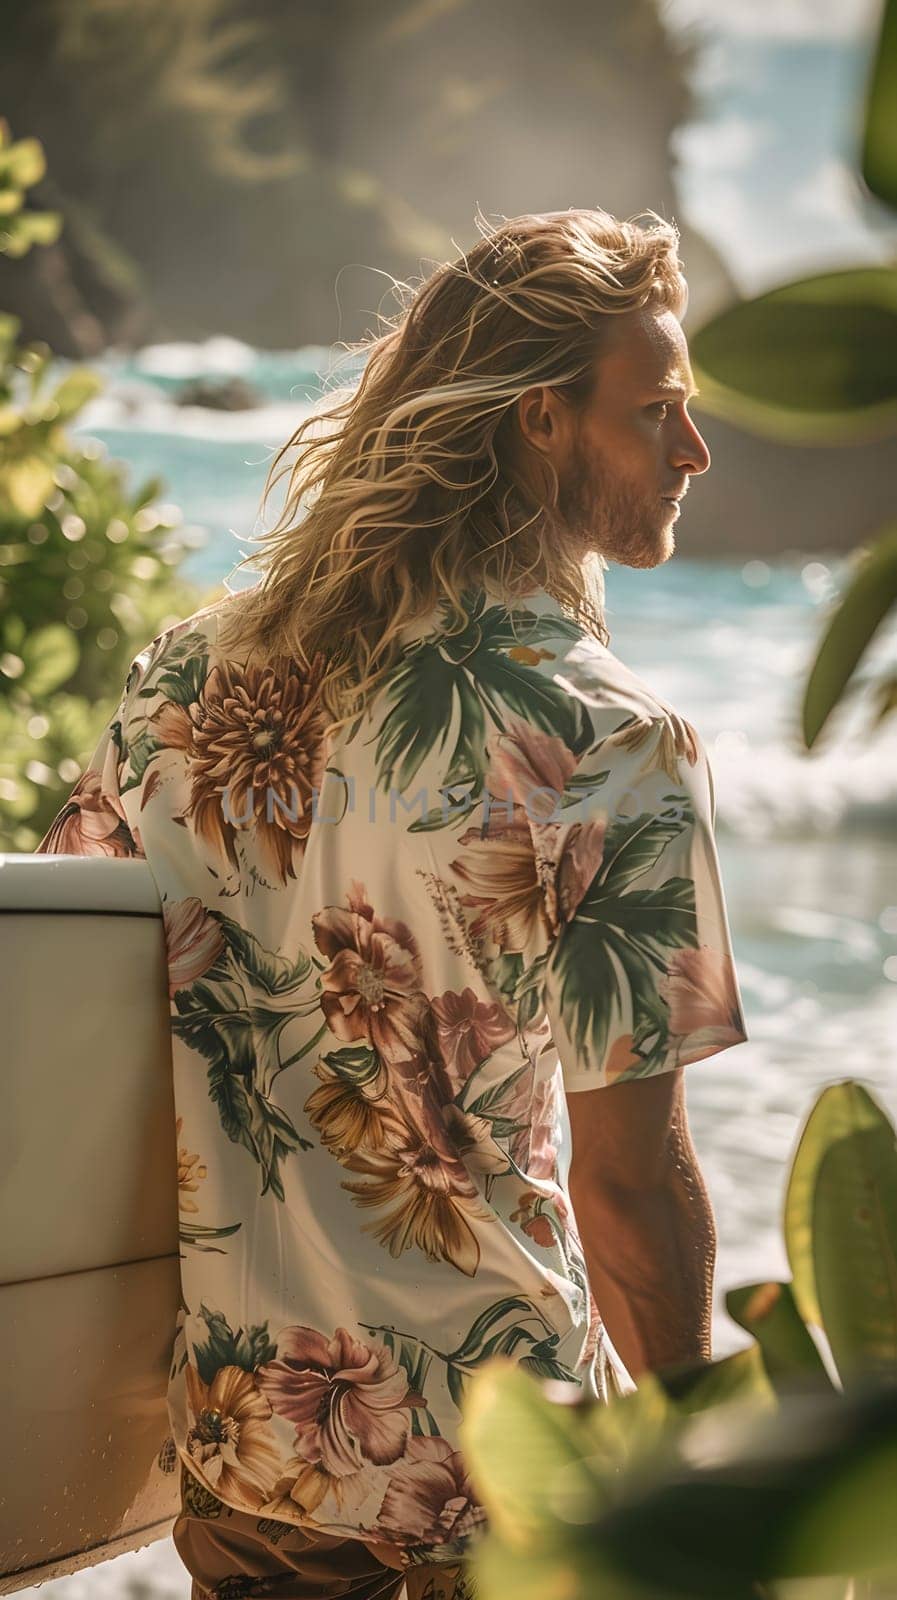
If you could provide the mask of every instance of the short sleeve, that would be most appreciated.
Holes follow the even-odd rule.
[[[138,830],[129,821],[122,798],[123,774],[128,761],[127,725],[134,695],[141,677],[141,656],[132,661],[116,711],[106,726],[83,772],[35,852],[58,855],[145,858]]]
[[[659,1074],[709,1056],[747,1039],[713,828],[714,800],[710,765],[700,739],[689,724],[671,713],[652,718],[636,717],[589,752],[588,763],[595,779],[590,876],[580,881],[556,927],[545,965],[544,1000],[567,1091],[576,1092]],[[604,831],[596,848],[594,829]]]

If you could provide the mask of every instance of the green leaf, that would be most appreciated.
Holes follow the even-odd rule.
[[[897,0],[885,0],[876,54],[870,75],[866,101],[862,156],[862,175],[870,190],[892,208],[897,208],[897,126],[893,109],[897,103]]]
[[[41,181],[46,171],[46,162],[43,147],[37,138],[25,138],[15,142],[5,150],[0,161],[0,170],[4,170],[10,182],[24,190],[29,188]]]
[[[14,258],[23,257],[34,244],[45,245],[55,243],[61,231],[62,219],[59,214],[22,211],[0,222],[0,252]]]
[[[79,649],[77,641],[71,630],[61,624],[48,624],[27,637],[20,651],[26,668],[21,682],[34,697],[47,695],[71,678],[79,663]]]
[[[799,1312],[789,1283],[765,1282],[746,1285],[730,1290],[725,1297],[726,1308],[735,1321],[757,1340],[770,1382],[790,1385],[795,1378],[817,1381],[830,1389],[831,1383],[821,1356]]]
[[[753,1406],[721,1406],[691,1417],[678,1437],[679,1466],[624,1483],[617,1503],[585,1530],[591,1543],[628,1579],[646,1583],[652,1596],[677,1594],[692,1600],[750,1600],[769,1579],[847,1574],[897,1573],[897,1520],[893,1516],[893,1486],[897,1478],[897,1386],[880,1384],[848,1398],[832,1391],[783,1400],[778,1409],[759,1415]]]
[[[846,1388],[867,1373],[890,1375],[897,1383],[897,1152],[894,1128],[883,1111],[868,1097],[877,1114],[877,1125],[861,1127],[832,1142],[823,1154],[816,1178],[812,1219],[815,1284],[824,1327],[842,1382]]]
[[[630,819],[617,820],[608,831],[598,879],[604,889],[617,894],[626,889],[635,879],[656,866],[667,846],[693,822],[693,813],[686,798],[677,803],[675,816],[671,818],[649,812],[642,813]]]
[[[607,1497],[607,1489],[583,1455],[583,1416],[573,1407],[550,1402],[535,1378],[521,1371],[517,1363],[498,1358],[469,1379],[459,1438],[479,1497],[487,1509],[492,1527],[513,1549],[562,1544],[565,1530],[555,1508],[558,1500],[586,1505],[596,1513]]]
[[[52,467],[38,455],[30,455],[22,458],[4,463],[0,467],[0,486],[16,511],[23,517],[32,518],[38,517],[56,486]]]
[[[727,398],[733,420],[767,425],[765,430],[786,437],[844,442],[851,435],[867,436],[870,422],[877,430],[892,426],[897,417],[897,273],[886,267],[870,267],[823,274],[792,282],[723,311],[691,336],[693,364],[705,409],[725,412]]]
[[[884,1112],[867,1090],[851,1079],[823,1089],[810,1112],[800,1135],[787,1183],[783,1217],[784,1239],[792,1276],[792,1291],[797,1308],[803,1320],[823,1329],[824,1325],[816,1278],[814,1223],[816,1192],[823,1160],[829,1150],[856,1134],[868,1131],[876,1135],[893,1138],[893,1130]],[[844,1243],[852,1234],[849,1219],[845,1217]],[[856,1169],[857,1148],[850,1145],[850,1159]],[[832,1183],[831,1170],[826,1181]],[[857,1181],[855,1169],[851,1181]]]
[[[861,556],[848,587],[827,627],[807,681],[802,711],[803,738],[807,749],[812,747],[831,713],[839,702],[858,663],[880,625],[897,600],[897,527],[897,523],[880,535],[874,544]]]
[[[87,368],[76,368],[67,374],[55,389],[52,397],[57,409],[56,421],[69,421],[91,400],[103,390],[103,382],[100,377]]]
[[[656,1377],[668,1397],[675,1404],[676,1412],[683,1417],[735,1402],[754,1402],[765,1411],[775,1407],[775,1397],[758,1344],[754,1342],[746,1348],[713,1362],[700,1362],[688,1366],[663,1369]]]

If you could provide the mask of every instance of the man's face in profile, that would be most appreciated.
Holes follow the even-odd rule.
[[[542,397],[542,411],[530,411],[543,448],[553,461],[559,476],[559,507],[581,554],[598,550],[607,560],[634,567],[653,567],[669,559],[675,548],[676,501],[686,492],[691,476],[708,470],[711,454],[686,409],[694,389],[686,339],[675,312],[655,308],[614,316],[597,366],[595,389],[583,408],[575,412],[554,390],[529,391]]]

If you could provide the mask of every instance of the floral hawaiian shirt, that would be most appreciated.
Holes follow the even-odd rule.
[[[714,839],[713,780],[698,733],[541,590],[509,606],[485,588],[465,595],[466,627],[450,636],[444,604],[405,629],[399,660],[358,719],[328,739],[312,675],[289,659],[254,667],[218,650],[221,601],[166,630],[134,658],[119,706],[85,772],[39,847],[44,852],[145,858],[161,896],[166,938],[177,1123],[182,1304],[174,1339],[168,1406],[175,1447],[200,1486],[234,1509],[399,1549],[405,1561],[456,1560],[482,1516],[458,1449],[458,1422],[468,1377],[494,1354],[511,1355],[530,1371],[607,1395],[614,1376],[567,1189],[569,1133],[565,1097],[697,1062],[746,1038]]]

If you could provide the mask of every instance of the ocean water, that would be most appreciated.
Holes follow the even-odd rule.
[[[720,1357],[748,1342],[726,1313],[722,1295],[733,1285],[789,1275],[779,1228],[785,1178],[803,1121],[821,1087],[848,1078],[858,1079],[897,1118],[897,717],[872,732],[868,686],[897,664],[897,624],[881,627],[858,672],[856,691],[833,719],[831,736],[810,756],[798,741],[802,685],[829,610],[849,571],[849,560],[801,555],[799,559],[699,562],[677,555],[653,572],[611,567],[607,574],[607,617],[613,651],[699,728],[709,750],[717,802],[717,840],[749,1041],[690,1067],[686,1074],[689,1121],[716,1215],[719,1235],[713,1344]],[[215,586],[249,550],[268,467],[297,425],[330,359],[328,350],[262,353],[223,337],[204,343],[157,346],[127,357],[106,356],[107,390],[83,413],[78,432],[101,441],[139,477],[160,475],[191,526],[192,549],[183,570],[201,585]],[[190,1584],[169,1539],[40,1588],[62,1600],[103,1600],[114,1592],[187,1596]],[[262,398],[257,409],[229,413],[175,404],[176,391],[189,378],[242,376]]]

